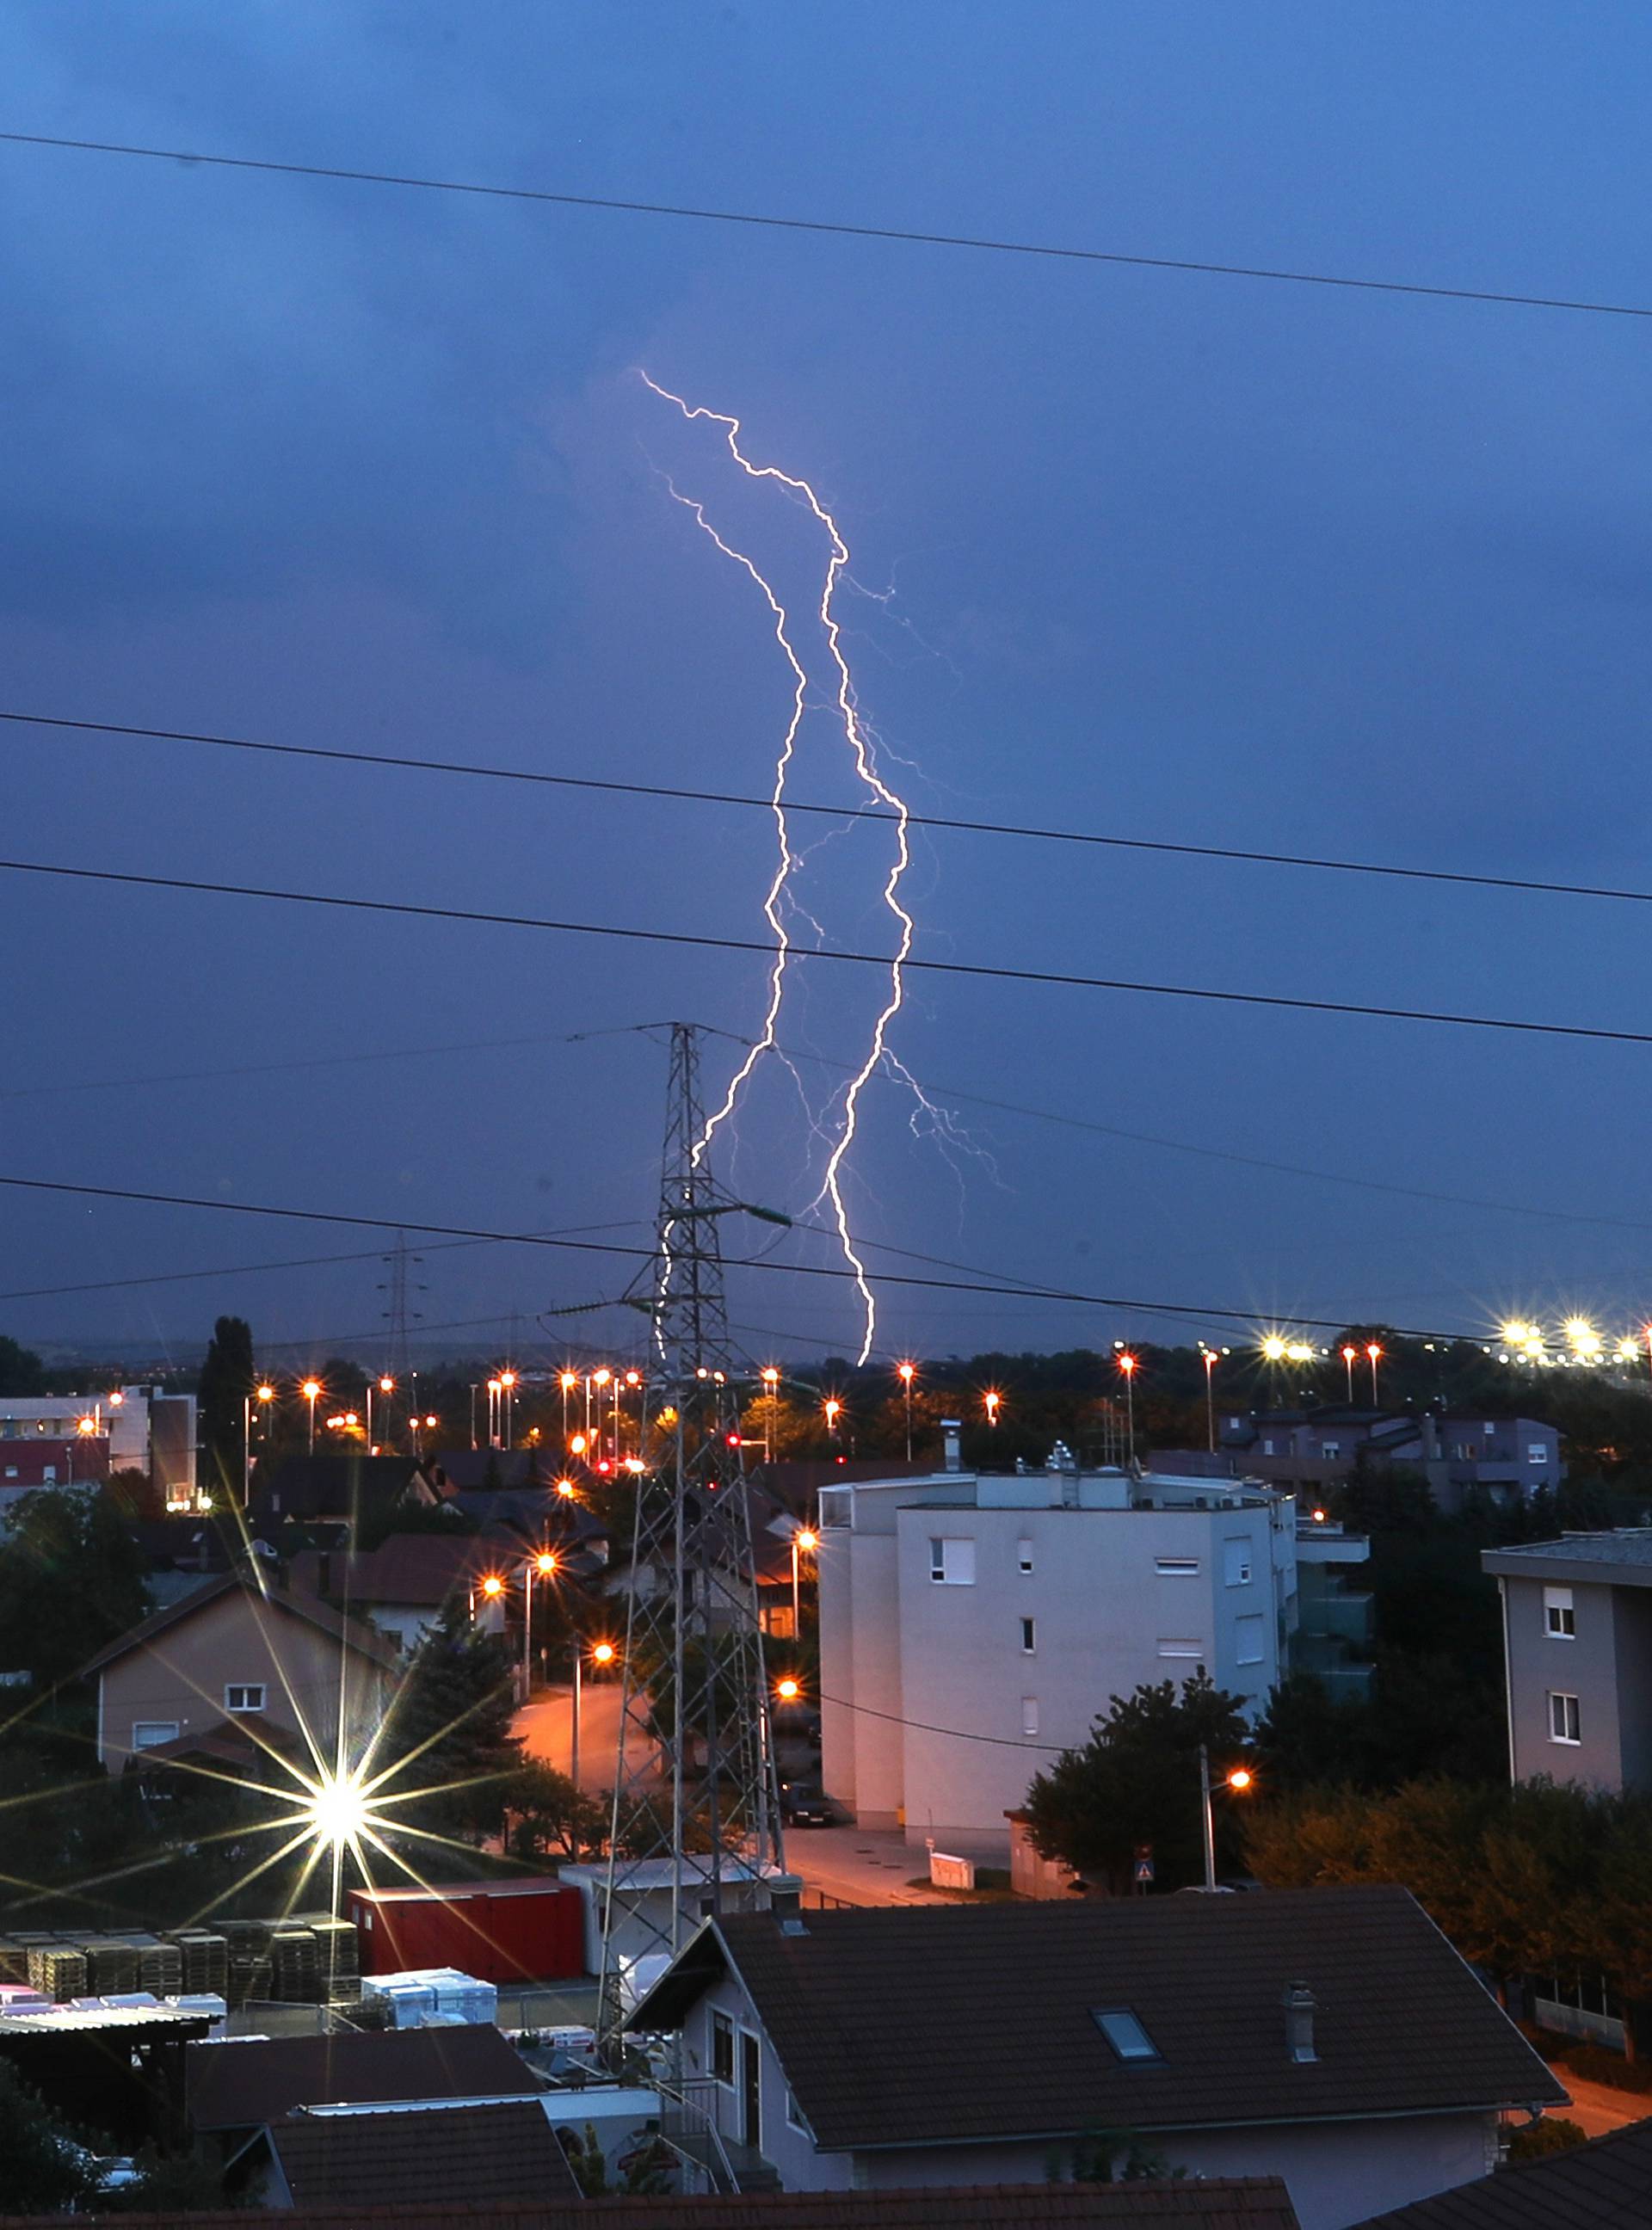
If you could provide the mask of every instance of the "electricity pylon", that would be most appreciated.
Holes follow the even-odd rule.
[[[674,1023],[655,1257],[629,1299],[650,1318],[651,1382],[664,1401],[656,1415],[672,1433],[669,1459],[637,1479],[622,1697],[610,1827],[599,2019],[604,2046],[615,2047],[626,2008],[623,1975],[639,1957],[676,1952],[704,1913],[721,1911],[726,1885],[784,1863],[748,1501],[737,1432],[736,1363],[726,1319],[720,1228],[722,1217],[740,1212],[784,1224],[790,1219],[739,1201],[719,1189],[709,1169],[694,1026]]]

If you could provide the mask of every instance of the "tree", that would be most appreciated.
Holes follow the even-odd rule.
[[[609,1827],[608,1806],[578,1789],[569,1776],[535,1758],[525,1761],[505,1783],[501,1799],[507,1823],[507,1842],[515,1855],[530,1861],[552,1857],[575,1859],[602,1839]]]
[[[52,2113],[42,2099],[17,2076],[9,2062],[0,2058],[0,2209],[16,2214],[55,2213],[69,2210],[93,2198],[98,2179],[91,2155],[72,2130]]]
[[[0,1650],[6,1671],[25,1671],[42,1684],[63,1679],[107,1641],[136,1625],[148,1609],[143,1583],[147,1563],[113,1500],[102,1493],[44,1488],[23,1496],[11,1511],[9,1530],[0,1540]]]
[[[0,1336],[0,1396],[30,1398],[46,1391],[47,1374],[39,1356],[8,1337]]]
[[[1136,1847],[1152,1846],[1158,1888],[1172,1889],[1197,1883],[1204,1877],[1197,1751],[1202,1742],[1209,1750],[1213,1776],[1235,1760],[1249,1739],[1240,1697],[1221,1691],[1202,1674],[1184,1683],[1179,1698],[1171,1681],[1139,1687],[1129,1699],[1115,1698],[1082,1749],[1063,1751],[1051,1768],[1035,1777],[1027,1799],[1030,1837],[1042,1857],[1062,1859],[1081,1875],[1102,1879],[1117,1892],[1128,1888]],[[1226,1855],[1236,1853],[1238,1839],[1229,1807],[1217,1814],[1218,1843]]]
[[[201,1434],[209,1486],[215,1494],[221,1492],[238,1504],[242,1497],[248,1402],[255,1389],[255,1371],[252,1332],[245,1319],[228,1316],[217,1318],[200,1373],[197,1393]]]
[[[416,1655],[392,1713],[385,1760],[405,1759],[408,1763],[385,1784],[386,1798],[393,1801],[397,1785],[434,1792],[397,1812],[434,1832],[478,1836],[500,1830],[509,1777],[520,1768],[520,1743],[511,1731],[515,1706],[513,1666],[501,1640],[476,1627],[463,1601],[454,1601],[428,1634]]]

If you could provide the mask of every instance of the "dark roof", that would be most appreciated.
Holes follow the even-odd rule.
[[[313,1595],[273,1585],[264,1590],[242,1570],[222,1573],[180,1601],[162,1608],[116,1638],[81,1667],[76,1678],[87,1678],[135,1648],[142,1647],[237,1589],[257,1599],[262,1608],[300,1618],[389,1669],[400,1666],[398,1653],[368,1626],[348,1619]]]
[[[818,2142],[823,2149],[1065,2136],[1102,2125],[1150,2130],[1433,2112],[1565,2100],[1565,2091],[1406,1890],[1378,1887],[969,1907],[924,1906],[808,1912],[801,1933],[789,1934],[767,1913],[708,1921],[631,2018],[637,2029],[674,2026],[727,1958],[745,1985]],[[1299,1980],[1314,1992],[1317,2060],[1300,2065],[1287,2056],[1282,1994]],[[1119,2060],[1093,2017],[1095,2008],[1132,2009],[1159,2050],[1151,2063]]]
[[[535,2098],[517,2102],[339,2116],[299,2113],[267,2131],[267,2138],[297,2207],[321,2204],[377,2207],[440,2202],[467,2202],[476,2207],[496,2201],[580,2197],[578,2188],[552,2124]]]
[[[362,1605],[406,1604],[437,1608],[466,1587],[473,1576],[491,1569],[499,1556],[499,1544],[461,1533],[455,1537],[428,1534],[390,1534],[371,1552],[304,1550],[291,1561],[294,1589]]]
[[[1393,2210],[1357,2226],[1357,2230],[1551,2230],[1558,2224],[1577,2230],[1642,2230],[1652,2219],[1652,2122],[1642,2121],[1568,2152],[1507,2169],[1455,2190]]]
[[[1283,2182],[1271,2177],[1112,2184],[1039,2184],[853,2192],[611,2198],[527,2206],[489,2204],[487,2217],[494,2230],[1299,2230]],[[455,2205],[316,2209],[307,2206],[281,2215],[284,2230],[357,2230],[357,2226],[407,2226],[407,2230],[474,2230],[477,2211],[462,2200]],[[246,2213],[190,2214],[190,2230],[248,2230]],[[177,2230],[177,2216],[123,2215],[129,2230]],[[60,2218],[0,2216],[0,2230],[28,2230]]]
[[[279,1720],[265,1718],[259,1722],[255,1734],[244,1720],[220,1719],[163,1743],[145,1749],[133,1762],[146,1772],[157,1764],[199,1759],[232,1767],[257,1777],[269,1763],[271,1750],[307,1769],[313,1759],[311,1746],[301,1733],[284,1727]]]
[[[468,1490],[507,1490],[549,1486],[560,1473],[547,1451],[532,1448],[444,1450],[435,1452],[425,1460],[433,1479],[448,1488]]]
[[[433,1500],[442,1497],[421,1460],[407,1455],[370,1456],[352,1452],[345,1454],[288,1454],[257,1465],[253,1473],[251,1502],[261,1515],[289,1520],[352,1518],[380,1512],[400,1503],[416,1484],[427,1489]]]
[[[1488,1573],[1539,1579],[1552,1570],[1569,1575],[1635,1585],[1652,1584],[1652,1529],[1637,1527],[1610,1531],[1566,1533],[1559,1539],[1481,1551],[1481,1564]]]
[[[448,2028],[364,2033],[205,2043],[190,2047],[185,2072],[189,2119],[197,2130],[249,2128],[278,2122],[300,2105],[535,2094],[545,2087],[500,2031],[489,2025],[478,2024]]]

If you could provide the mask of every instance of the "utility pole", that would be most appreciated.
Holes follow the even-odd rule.
[[[708,1164],[694,1027],[674,1023],[655,1256],[629,1298],[649,1319],[653,1358],[649,1382],[662,1389],[673,1436],[672,1455],[657,1473],[638,1477],[611,1821],[598,2018],[601,2043],[615,2057],[623,2014],[616,1937],[622,1929],[636,1950],[674,1954],[704,1915],[722,1911],[726,1885],[784,1863],[745,1481],[734,1432],[736,1363],[727,1324],[719,1225],[725,1215],[745,1213],[783,1224],[788,1219],[736,1200],[717,1187]],[[661,1913],[661,1874],[670,1894]]]

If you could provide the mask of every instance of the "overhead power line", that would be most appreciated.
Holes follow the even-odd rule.
[[[904,970],[962,978],[1121,993],[1223,1005],[1387,1020],[1576,1041],[1652,1046],[1652,1032],[1431,1009],[1088,976],[1067,971],[908,957]],[[774,947],[758,939],[546,918],[49,863],[0,859],[0,872],[132,887],[166,890],[417,919],[497,926],[652,944],[753,954],[772,960]],[[890,956],[843,949],[795,945],[792,962],[829,963],[888,970]]]
[[[86,733],[202,745],[247,753],[751,810],[773,815],[773,796],[384,753],[1,709],[0,722]],[[1528,893],[1652,904],[1652,890],[1450,870],[1253,848],[1126,836],[1104,832],[911,812],[903,816],[907,828],[1164,855]],[[900,816],[881,810],[788,798],[784,801],[786,813],[861,823],[899,825]]]
[[[22,132],[2,132],[0,144],[181,164],[194,167],[365,184],[565,208],[1063,261],[1240,279],[1321,288],[1634,319],[1652,318],[1652,307],[1611,301],[1358,276],[1331,272],[1164,256],[1057,243],[584,194],[328,164],[307,164]]]
[[[655,1249],[541,1234],[502,1231],[423,1221],[404,1215],[392,1220],[351,1213],[244,1202],[0,1173],[0,1187],[23,1191],[387,1232],[403,1231],[436,1238],[475,1241],[642,1260],[655,1260]],[[1216,1305],[1169,1303],[1081,1292],[1027,1280],[998,1282],[988,1278],[945,1279],[879,1271],[879,1283],[919,1289],[972,1292],[1007,1299],[1031,1299],[1198,1321],[1217,1319],[1254,1325],[1257,1312]],[[726,1267],[841,1282],[855,1279],[852,1269],[788,1262],[767,1256],[744,1258],[725,1257]],[[1468,1331],[1392,1325],[1396,1336],[1484,1344],[1484,1336]],[[1292,1312],[1289,1321],[1303,1329],[1345,1329],[1346,1318],[1320,1318]]]

